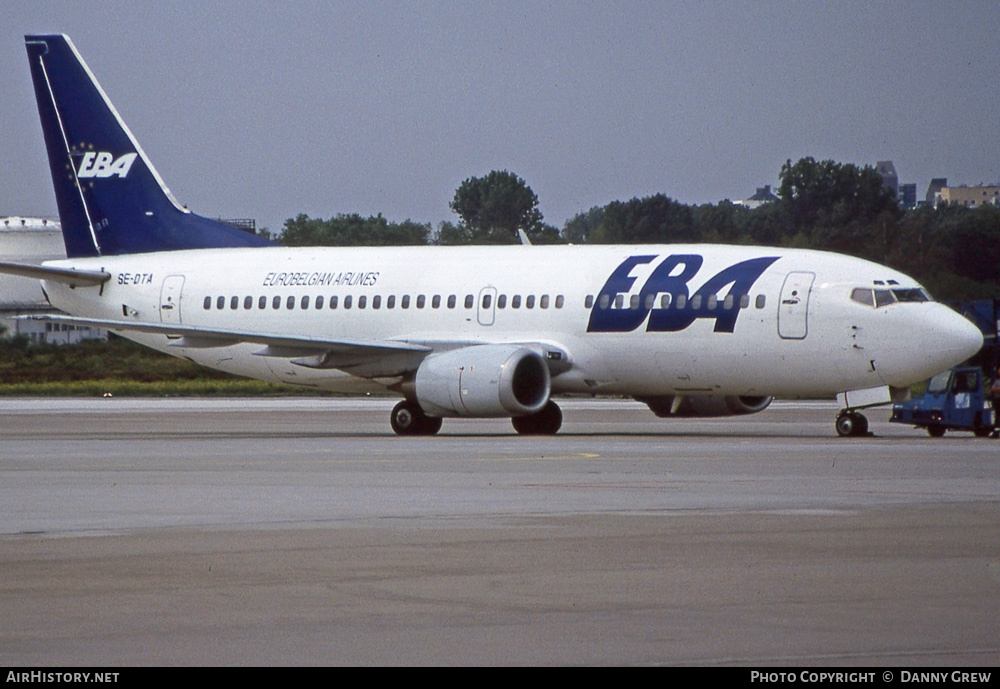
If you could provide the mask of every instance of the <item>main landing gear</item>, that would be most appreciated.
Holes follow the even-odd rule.
[[[844,437],[856,437],[868,435],[868,421],[866,417],[860,413],[849,409],[845,409],[840,412],[836,418],[835,423],[836,430],[839,436]]]
[[[427,416],[417,403],[406,400],[397,404],[391,412],[390,421],[393,431],[399,435],[434,435],[442,428],[442,419],[438,417]]]
[[[560,429],[563,417],[560,409],[556,403],[550,400],[542,409],[534,414],[512,418],[511,422],[516,432],[521,435],[554,435]]]
[[[398,436],[435,435],[442,428],[442,418],[428,416],[417,403],[406,400],[397,404],[393,409],[390,416],[391,427]],[[549,401],[542,409],[534,414],[512,418],[511,422],[516,432],[522,435],[554,435],[560,429],[563,417],[560,409],[556,403]]]

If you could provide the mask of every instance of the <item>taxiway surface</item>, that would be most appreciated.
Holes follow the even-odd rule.
[[[833,404],[780,401],[759,416],[661,421],[633,401],[565,401],[563,432],[552,438],[517,437],[506,420],[446,420],[440,436],[399,439],[387,427],[392,400],[278,399],[264,400],[8,400],[0,402],[0,662],[8,665],[105,664],[779,664],[998,664],[1000,649],[1000,443],[957,433],[940,440],[885,422],[886,411],[870,413],[874,438],[840,439],[833,433]]]

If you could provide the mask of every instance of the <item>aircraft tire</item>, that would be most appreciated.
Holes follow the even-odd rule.
[[[562,412],[556,403],[550,400],[540,411],[534,414],[512,418],[512,426],[519,435],[555,435],[561,427],[562,419]]]
[[[842,437],[849,437],[853,435],[854,429],[854,421],[852,416],[847,413],[840,413],[835,420],[835,427],[838,435]]]
[[[442,427],[443,421],[442,417],[435,417],[425,416],[421,425],[421,430],[417,433],[420,435],[425,435],[429,436],[434,435],[439,432]]]
[[[394,432],[398,435],[432,435],[438,432],[442,425],[442,419],[438,417],[428,417],[417,403],[404,400],[396,405],[393,409],[390,416],[390,424]]]
[[[866,435],[868,431],[868,421],[865,416],[856,412],[847,411],[839,413],[834,424],[839,437],[854,437]]]

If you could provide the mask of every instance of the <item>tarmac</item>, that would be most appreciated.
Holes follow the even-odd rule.
[[[838,438],[832,428],[837,406],[823,402],[777,402],[759,415],[715,419],[659,420],[637,403],[621,400],[565,400],[563,430],[555,437],[517,437],[506,420],[446,420],[438,437],[401,438],[390,432],[390,399],[141,400],[113,398],[90,400],[0,400],[0,663],[7,666],[262,665],[469,665],[983,666],[1000,664],[1000,442],[957,432],[935,440],[919,430],[888,423],[885,408],[868,413],[874,438]]]

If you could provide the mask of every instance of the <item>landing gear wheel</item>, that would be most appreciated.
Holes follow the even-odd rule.
[[[562,419],[562,412],[556,403],[549,401],[539,412],[530,415],[511,418],[512,426],[519,435],[555,435],[561,427]]]
[[[851,411],[843,411],[836,418],[835,425],[837,433],[842,437],[856,437],[868,434],[868,421],[866,417],[859,413]]]
[[[393,409],[390,416],[390,423],[394,432],[399,435],[432,435],[437,433],[442,425],[442,419],[438,417],[428,417],[416,403],[408,401],[399,402]]]

